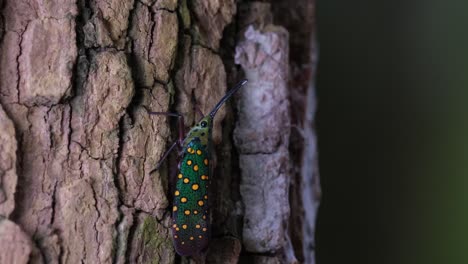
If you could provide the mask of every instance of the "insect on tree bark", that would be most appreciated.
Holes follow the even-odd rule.
[[[313,89],[315,57],[314,34],[314,1],[301,0],[290,6],[286,0],[257,2],[226,0],[215,1],[161,0],[0,0],[0,156],[0,263],[154,263],[189,263],[192,259],[177,255],[172,242],[174,225],[171,204],[176,191],[171,192],[169,164],[164,164],[156,171],[155,166],[178,136],[177,123],[166,116],[148,114],[148,109],[155,112],[177,112],[184,116],[182,127],[188,129],[200,119],[193,109],[194,101],[202,113],[208,113],[239,80],[248,77],[250,82],[220,108],[212,124],[212,157],[217,159],[210,185],[211,241],[206,249],[205,263],[313,263],[314,216],[319,199],[319,189],[313,133],[313,115],[305,114],[313,103]],[[271,95],[276,96],[283,88],[286,93],[285,102],[291,106],[284,127],[297,127],[278,145],[290,159],[290,166],[279,177],[267,173],[257,182],[249,183],[251,173],[245,161],[254,156],[263,158],[266,164],[272,163],[275,148],[255,152],[245,146],[246,142],[259,142],[265,130],[263,125],[252,131],[242,118],[253,102],[269,102],[266,97],[245,99],[249,93],[263,92],[273,77],[280,88],[271,87]],[[272,201],[271,210],[262,215],[256,215],[257,193],[271,194],[272,187],[287,191]],[[197,157],[199,172],[205,159],[198,160],[197,151],[207,151],[193,146],[184,149],[193,156],[192,171]],[[254,241],[249,234],[254,230],[271,234],[272,240]],[[272,110],[263,116],[273,124],[279,120]],[[238,60],[240,46],[253,42],[251,48],[243,49],[244,61]],[[279,78],[271,73],[273,68],[285,74]],[[273,46],[263,46],[269,37]],[[188,209],[192,217],[196,209],[192,208]]]

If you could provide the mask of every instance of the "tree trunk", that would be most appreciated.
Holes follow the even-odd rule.
[[[204,263],[314,263],[314,222],[320,194],[313,122],[315,106],[313,85],[317,51],[315,47],[314,2],[299,0],[293,5],[285,0],[271,2],[160,0],[0,0],[0,218],[0,263],[158,263],[189,263],[195,260],[177,256],[172,246],[171,227],[171,177],[177,155],[172,155],[159,170],[151,172],[177,134],[176,122],[168,117],[147,115],[147,109],[159,112],[177,111],[183,115],[187,129],[199,118],[194,109],[195,104],[206,114],[233,84],[245,76],[251,81],[235,98],[237,109],[229,103],[220,110],[215,119],[213,136],[216,152],[216,166],[212,191],[212,239]]]

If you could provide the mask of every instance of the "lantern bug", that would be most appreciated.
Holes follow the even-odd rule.
[[[171,145],[156,166],[155,170],[159,169],[162,163],[176,146],[180,148],[178,170],[174,193],[172,213],[172,234],[174,247],[179,255],[186,256],[199,256],[208,245],[210,232],[210,226],[208,200],[208,189],[211,178],[212,170],[212,156],[211,158],[213,120],[217,112],[224,103],[238,90],[248,82],[245,78],[225,94],[221,100],[217,103],[209,114],[204,116],[185,136],[183,116],[177,113],[154,112],[148,111],[149,114],[174,116],[179,118],[179,137],[177,141]]]

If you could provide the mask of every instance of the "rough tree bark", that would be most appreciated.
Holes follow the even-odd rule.
[[[255,2],[228,0],[205,1],[171,0],[0,0],[0,263],[194,263],[191,259],[178,257],[172,247],[170,229],[170,171],[176,157],[171,157],[160,170],[150,173],[177,134],[174,121],[162,116],[149,116],[145,111],[176,111],[184,115],[187,128],[198,118],[192,108],[196,104],[206,114],[234,83],[245,75],[252,81],[235,97],[237,109],[229,103],[218,112],[213,130],[217,164],[212,191],[213,240],[207,252],[205,263],[314,263],[314,232],[315,214],[320,197],[313,120],[315,106],[313,85],[317,51],[315,46],[314,2],[307,0],[297,0],[293,6],[287,0]]]

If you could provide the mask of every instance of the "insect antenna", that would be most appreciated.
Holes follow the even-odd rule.
[[[238,90],[249,81],[247,79],[243,79],[245,80],[240,81],[235,87],[228,91],[226,95],[218,102],[210,113],[211,114],[209,114],[211,118],[215,118],[214,117],[216,113],[226,100],[228,99]]]

